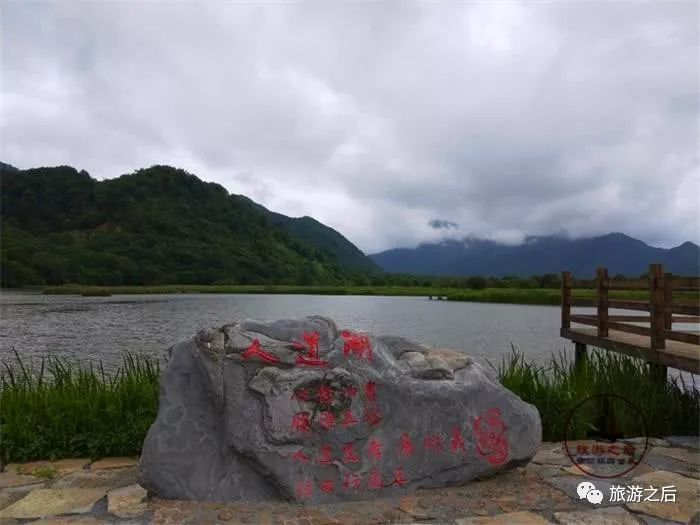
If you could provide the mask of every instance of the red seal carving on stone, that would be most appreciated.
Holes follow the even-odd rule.
[[[505,423],[502,421],[500,409],[494,407],[475,419],[473,426],[474,432],[476,439],[476,449],[478,454],[486,458],[488,462],[494,465],[498,465],[503,463],[507,460],[508,454],[508,445],[505,433]]]

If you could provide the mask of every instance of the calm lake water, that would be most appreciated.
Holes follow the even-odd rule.
[[[13,358],[13,348],[24,358],[36,358],[47,355],[58,355],[78,361],[102,361],[108,370],[120,363],[122,354],[127,351],[161,357],[169,347],[179,341],[191,337],[203,327],[216,327],[246,318],[269,320],[319,314],[334,318],[340,327],[371,332],[380,335],[400,335],[433,346],[449,347],[465,352],[484,364],[497,364],[510,353],[512,344],[529,359],[542,362],[552,354],[566,351],[571,357],[574,344],[559,337],[560,307],[437,301],[421,297],[371,297],[349,296],[199,294],[161,295],[118,295],[109,297],[49,296],[34,292],[1,291],[0,296],[0,359]],[[678,325],[678,329],[698,329],[698,325]],[[578,308],[579,313],[593,313],[592,309]],[[624,312],[612,309],[611,314]]]
[[[495,364],[511,351],[511,343],[530,358],[542,361],[553,352],[572,349],[572,345],[559,337],[560,312],[558,307],[434,301],[418,297],[375,297],[276,295],[239,295],[205,294],[92,297],[70,296],[47,296],[36,293],[3,291],[0,298],[0,358],[11,357],[13,348],[24,357],[37,357],[48,354],[59,355],[82,361],[101,360],[110,368],[120,362],[122,353],[128,351],[161,356],[167,348],[178,341],[192,336],[202,327],[219,326],[249,317],[265,320],[320,314],[334,318],[339,326],[381,334],[401,335],[430,345],[455,348],[468,353],[484,364],[488,360]]]

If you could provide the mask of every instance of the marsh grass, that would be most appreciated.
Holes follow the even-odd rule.
[[[114,286],[110,287],[67,284],[43,288],[43,293],[54,295],[82,295],[86,297],[104,297],[120,294],[182,294],[195,293],[218,294],[283,294],[381,296],[412,296],[421,297],[436,296],[445,297],[450,301],[456,301],[542,305],[559,305],[561,300],[561,291],[557,289],[535,288],[497,288],[471,289],[447,287],[367,286],[335,286],[259,285],[165,285],[143,286]],[[611,290],[610,298],[648,300],[649,292],[645,290]],[[576,289],[572,292],[574,299],[592,301],[596,295],[593,289]],[[698,300],[697,293],[678,292],[673,297],[680,300]]]
[[[37,362],[26,362],[15,352],[14,360],[2,362],[0,377],[0,440],[3,462],[72,457],[94,457],[134,455],[139,453],[145,435],[157,412],[159,372],[159,365],[156,360],[143,356],[126,354],[120,367],[113,373],[107,374],[102,365],[82,367],[59,357],[46,357]]]
[[[1,362],[0,375],[0,444],[3,462],[14,462],[72,457],[94,457],[137,455],[150,425],[156,417],[158,402],[159,362],[144,355],[126,354],[120,367],[109,375],[101,365],[82,366],[57,357],[48,357],[35,362],[25,362],[15,351],[15,359]],[[617,433],[618,437],[661,436],[676,434],[697,435],[699,426],[700,394],[695,385],[685,386],[678,378],[661,384],[654,380],[643,361],[609,352],[593,350],[586,366],[577,371],[564,352],[553,357],[543,366],[527,361],[523,355],[514,350],[495,369],[501,382],[521,398],[537,407],[542,418],[544,440],[580,439],[602,434]],[[575,411],[570,431],[566,432],[567,417],[585,399],[602,394],[614,394],[630,401],[642,412],[643,418],[622,401],[603,402],[604,398],[595,398]]]
[[[578,370],[564,352],[552,356],[544,366],[526,362],[523,355],[515,350],[495,368],[501,383],[526,401],[538,407],[542,420],[543,440],[560,441],[564,439],[585,439],[597,436],[634,437],[639,436],[697,435],[699,430],[700,394],[690,375],[685,384],[679,377],[662,382],[656,381],[644,361],[604,350],[594,349],[589,352],[587,364]],[[567,426],[567,420],[571,414],[571,423]]]

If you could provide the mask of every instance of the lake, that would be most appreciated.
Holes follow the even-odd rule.
[[[0,296],[0,359],[14,358],[13,348],[24,358],[37,358],[47,355],[57,355],[81,362],[103,362],[108,371],[120,363],[122,354],[126,351],[160,357],[174,343],[192,336],[203,327],[218,326],[246,318],[269,320],[319,314],[333,318],[340,327],[371,332],[378,335],[400,335],[432,346],[449,347],[465,352],[484,364],[497,364],[510,353],[512,344],[529,359],[540,362],[563,350],[573,355],[573,343],[559,337],[560,311],[559,306],[542,306],[484,303],[431,301],[424,297],[207,294],[119,295],[108,297],[90,297],[59,295],[45,295],[35,292],[3,290]],[[684,380],[700,386],[700,377],[685,374]],[[698,324],[678,324],[677,328],[698,330]],[[576,313],[595,313],[591,308],[576,308]],[[610,314],[629,313],[612,308]],[[678,377],[678,371],[671,369],[671,376]]]
[[[108,368],[120,362],[122,353],[128,351],[160,356],[170,345],[194,335],[202,327],[219,326],[249,317],[266,320],[319,314],[334,318],[340,327],[369,331],[375,334],[401,335],[429,345],[456,348],[485,363],[489,360],[495,364],[511,351],[511,343],[529,357],[541,361],[554,352],[573,349],[571,343],[559,337],[560,312],[559,307],[435,301],[420,297],[192,294],[168,295],[118,295],[110,297],[93,297],[45,295],[34,292],[3,291],[0,300],[0,357],[11,357],[13,347],[23,357],[37,357],[49,354],[84,361],[103,361]]]

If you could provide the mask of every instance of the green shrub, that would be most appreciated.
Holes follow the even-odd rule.
[[[625,437],[682,435],[697,435],[700,427],[700,392],[693,385],[684,385],[679,378],[662,382],[656,381],[644,361],[612,352],[594,349],[590,351],[586,365],[576,370],[574,363],[563,353],[552,357],[546,365],[540,366],[525,361],[524,356],[514,350],[496,369],[501,383],[526,401],[537,407],[542,418],[543,440],[560,441],[564,439],[586,439],[601,433],[615,432]],[[641,417],[620,398],[629,401],[642,413]],[[571,425],[566,429],[567,419],[573,413]],[[601,396],[582,404],[586,399]],[[619,398],[607,398],[608,394]]]

